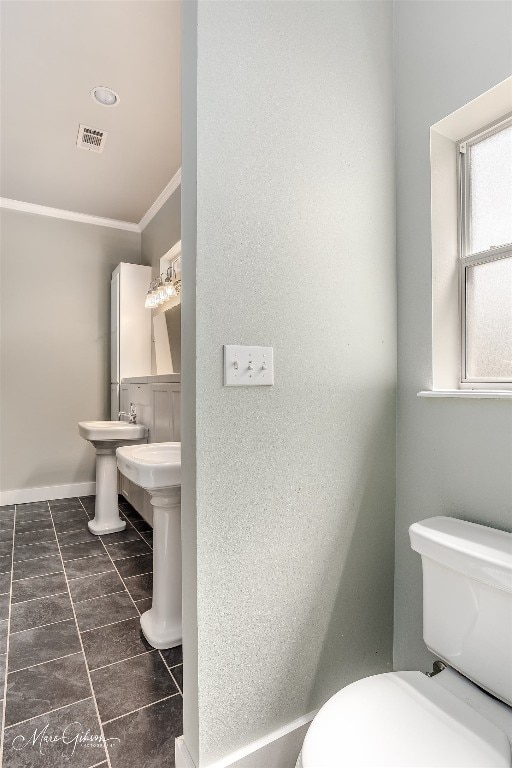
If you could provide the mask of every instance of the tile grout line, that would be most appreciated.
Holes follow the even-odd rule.
[[[13,547],[16,549],[24,549],[25,547],[29,547],[34,546],[41,543],[51,543],[52,539],[48,540],[43,540],[32,542],[25,544],[18,544],[20,545]],[[33,533],[38,531],[33,531],[35,532],[30,532]],[[35,559],[37,558],[32,558]]]
[[[86,574],[84,575],[71,578],[68,577],[68,581],[71,582],[75,581],[79,581],[86,578],[90,578],[92,576],[97,576],[104,575],[107,573],[112,573],[114,572],[111,568],[110,570],[97,572],[98,573]],[[77,561],[65,561],[71,563]]]
[[[16,565],[20,564],[18,563],[32,562],[41,560],[45,560],[51,557],[55,557],[58,555],[56,554],[47,554],[49,555],[44,555],[37,557],[32,558],[28,558],[21,560],[13,560],[13,563]],[[14,549],[13,551],[13,557],[14,555]]]
[[[114,562],[110,556],[104,543],[102,542],[105,549],[112,562],[113,565],[118,573],[133,604],[136,609],[140,618],[141,613],[134,600],[127,588],[125,582],[123,578],[117,569]],[[156,649],[158,653],[168,672],[174,684],[176,685],[178,692],[182,695],[181,689],[169,668],[162,654],[160,649]],[[151,550],[153,554],[153,550],[151,546]]]
[[[118,511],[120,511],[124,518],[127,522],[144,542],[153,549],[152,545],[151,545],[144,539],[143,534],[143,533],[136,528],[135,527],[130,519],[121,511],[123,510],[118,507]],[[149,525],[145,519],[140,516],[144,521],[145,523]]]
[[[80,630],[82,634],[86,634],[86,633],[112,626],[137,617],[138,616],[131,616],[127,618],[120,621],[109,622],[109,623],[87,629]],[[124,594],[124,590],[123,592],[117,593],[118,594]],[[103,597],[109,597],[108,596]]]
[[[38,629],[49,626],[55,626],[56,624],[63,623],[73,620],[70,616],[69,618],[59,620],[52,622],[50,622],[25,629],[13,631],[9,634],[14,635],[21,634],[25,632],[30,631],[34,629]]]
[[[52,593],[48,595],[44,595],[39,597],[31,598],[13,603],[13,606],[22,605],[30,602],[34,602],[38,600],[48,599],[48,598],[60,596],[68,593],[65,591],[61,591],[63,592]]]
[[[52,659],[49,661],[34,663],[27,666],[19,669],[14,670],[9,674],[15,674],[19,672],[23,671],[54,662],[54,661],[58,661],[62,659],[70,657],[81,653],[81,651],[70,653],[54,659]]]
[[[76,600],[74,601],[77,605],[80,604],[89,602],[100,599],[106,597],[110,597],[117,594],[122,594],[124,590],[118,590],[115,592],[108,592],[104,594],[91,597],[80,600]],[[112,570],[106,573],[114,573]],[[96,574],[91,574],[94,575]]]
[[[39,597],[31,598],[13,603],[14,606],[22,605],[30,602],[34,602],[40,600],[48,599],[48,598],[61,596],[68,593],[66,590],[61,592],[53,593],[47,595],[43,595]],[[89,602],[89,601],[98,599],[112,595],[121,593],[124,590],[119,590],[116,592],[107,593],[99,595],[81,600],[75,600],[76,603]],[[109,571],[106,573],[114,573],[114,571]],[[98,574],[92,574],[93,577]],[[58,623],[56,622],[49,622],[52,623]],[[97,575],[103,575],[102,573]],[[3,594],[9,594],[8,592]],[[20,631],[25,631],[23,630],[17,630]],[[90,578],[86,576],[85,578]]]
[[[15,503],[14,510],[12,535],[11,566],[9,598],[9,609],[7,623],[7,634],[6,643],[4,683],[3,698],[3,707],[1,723],[0,746],[0,766],[3,761],[3,757],[5,726],[5,720],[7,705],[8,661],[9,663],[10,635],[11,609],[12,597],[12,590],[14,566],[14,542],[16,526],[16,514],[17,506]]]
[[[52,571],[48,573],[46,573],[40,574],[35,576],[25,577],[22,579],[13,579],[13,583],[35,579],[53,575],[55,575],[62,572],[59,570],[55,571]],[[27,561],[21,561],[24,562],[29,562]]]
[[[151,648],[150,649],[126,658],[124,658],[114,662],[110,662],[109,664],[105,664],[99,667],[96,667],[90,671],[96,672],[104,669],[139,657],[143,655],[146,655],[155,651],[157,649]],[[137,618],[139,617],[131,617],[133,618]]]
[[[150,703],[119,716],[110,719],[105,721],[105,725],[116,721],[128,716],[136,713],[157,704],[180,695],[180,693],[178,692],[162,698],[154,702]]]
[[[92,698],[92,696],[88,696],[71,704],[67,704],[47,711],[33,717],[22,720],[11,724],[7,726],[5,730],[8,730],[13,727],[21,725],[39,717],[44,717],[45,715],[49,715],[53,713],[74,705],[88,700]]]
[[[172,672],[173,671],[171,670],[180,665],[176,665],[171,668],[170,668],[165,659],[163,656],[163,654],[159,651],[161,657],[166,667],[168,672],[170,675],[180,694],[183,698],[183,693],[180,686],[178,685],[177,681]]]
[[[83,656],[85,666],[89,682],[92,697],[97,717],[107,761],[108,768],[112,768],[102,723],[100,716],[88,663],[84,648],[73,601],[72,598],[64,563],[58,541],[57,544],[60,556],[65,579],[67,586],[77,632]],[[55,534],[56,535],[55,525],[50,505],[48,504]]]

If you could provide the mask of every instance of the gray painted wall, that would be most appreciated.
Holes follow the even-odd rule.
[[[392,82],[392,5],[386,2],[342,3],[200,2],[198,13],[197,104],[184,103],[183,193],[188,201],[194,189],[193,128],[197,116],[197,253],[193,236],[184,225],[184,268],[188,277],[183,302],[184,336],[190,346],[183,359],[184,437],[183,531],[185,582],[197,547],[197,606],[192,595],[185,601],[184,649],[198,641],[199,742],[195,733],[195,669],[185,668],[185,738],[201,766],[316,708],[340,687],[360,677],[391,668],[395,455],[396,302]],[[222,387],[222,346],[225,342],[274,345],[276,370],[273,389],[227,389]],[[192,18],[185,25],[184,82],[195,80],[193,50],[196,35]],[[197,440],[197,473],[186,460]],[[195,398],[195,427],[190,405]],[[186,216],[195,214],[192,200]]]
[[[2,413],[0,454],[1,490],[20,489],[90,481],[94,479],[94,450],[78,436],[77,425],[78,420],[109,418],[110,314],[110,274],[120,261],[140,263],[140,234],[2,209],[1,214],[1,391]]]
[[[431,386],[431,263],[429,129],[431,125],[509,76],[512,70],[512,6],[510,2],[395,2],[396,153],[397,173],[398,317],[399,362],[396,542],[394,663],[397,669],[430,669],[432,657],[422,642],[422,587],[420,557],[409,549],[408,528],[412,522],[435,515],[450,515],[512,531],[512,410],[510,402],[486,400],[418,400],[416,393]]]
[[[142,263],[152,267],[152,279],[156,278],[159,274],[160,258],[177,242],[181,239],[181,186],[179,186],[154,217],[143,230],[141,238]],[[152,373],[156,373],[156,364],[154,348],[153,329],[152,330]],[[173,360],[173,371],[181,371],[181,349],[179,359]],[[160,310],[154,310],[153,314],[158,313]]]

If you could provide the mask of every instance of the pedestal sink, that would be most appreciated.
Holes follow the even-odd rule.
[[[180,644],[182,640],[181,561],[181,444],[175,442],[120,447],[117,451],[117,467],[126,477],[149,492],[153,509],[153,590],[152,607],[142,615],[140,621],[143,634],[153,647],[161,649],[170,648]]]
[[[126,523],[120,519],[118,507],[116,450],[119,446],[146,441],[148,431],[146,426],[122,421],[86,421],[77,423],[80,436],[92,443],[96,451],[96,489],[95,516],[93,520],[89,521],[88,526],[93,534],[102,535],[124,530]]]

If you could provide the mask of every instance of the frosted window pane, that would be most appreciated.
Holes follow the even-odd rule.
[[[467,374],[468,378],[512,378],[512,257],[466,268],[466,342]]]
[[[474,253],[512,242],[512,126],[510,126],[470,147],[470,188],[471,218],[470,225],[471,237],[470,252]]]

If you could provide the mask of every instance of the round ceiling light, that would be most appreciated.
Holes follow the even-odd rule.
[[[92,89],[91,94],[92,98],[98,103],[104,106],[112,106],[116,105],[119,101],[119,95],[114,91],[112,89],[105,86],[99,86]]]

